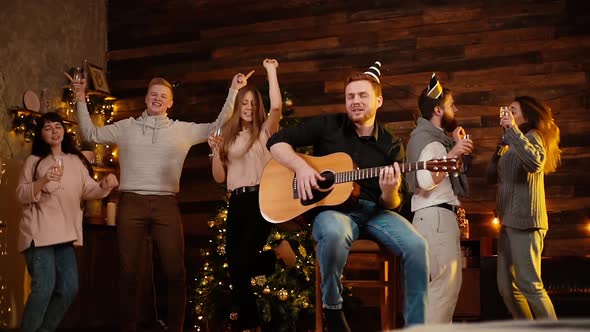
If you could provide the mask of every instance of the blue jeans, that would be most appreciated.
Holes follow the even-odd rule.
[[[313,231],[313,236],[317,244],[317,257],[322,278],[321,286],[324,308],[331,309],[342,309],[342,284],[340,279],[345,265],[352,242],[360,238],[368,238],[376,241],[387,251],[401,257],[404,273],[404,288],[405,294],[404,317],[406,326],[424,323],[425,318],[426,300],[429,276],[427,250],[427,244],[425,240],[406,219],[394,212],[379,208],[373,201],[359,200],[358,206],[354,211],[346,213],[330,210],[319,213],[314,220]]]
[[[72,243],[38,247],[32,246],[24,252],[27,268],[31,278],[31,291],[25,306],[21,328],[21,332],[38,332],[55,331],[74,299],[78,291],[78,279],[77,264],[74,249]]]

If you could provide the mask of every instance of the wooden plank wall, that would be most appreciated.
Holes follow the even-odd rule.
[[[585,1],[547,0],[537,1],[509,0],[488,1],[320,0],[192,0],[109,1],[108,78],[117,102],[117,118],[136,116],[144,109],[143,97],[149,78],[162,76],[178,84],[172,118],[198,122],[213,120],[223,104],[229,82],[235,72],[258,69],[252,80],[257,85],[264,84],[264,70],[260,64],[264,57],[276,57],[280,63],[280,86],[291,95],[295,105],[295,116],[303,118],[320,114],[343,111],[343,78],[352,70],[363,70],[376,59],[383,63],[384,104],[378,116],[406,140],[412,129],[417,112],[417,95],[425,86],[432,71],[436,71],[445,86],[454,90],[459,109],[458,120],[472,135],[477,145],[470,177],[473,195],[464,201],[474,237],[494,236],[498,230],[490,224],[494,208],[495,187],[487,185],[483,178],[485,167],[501,133],[498,123],[498,106],[507,104],[517,95],[528,94],[542,98],[552,106],[562,134],[563,161],[561,169],[546,179],[548,205],[552,224],[546,244],[546,255],[590,255],[590,178],[585,173],[590,166],[590,74],[590,3]],[[186,161],[180,193],[187,235],[207,235],[206,221],[223,197],[223,190],[211,180],[207,155],[208,147],[204,144],[192,149]]]

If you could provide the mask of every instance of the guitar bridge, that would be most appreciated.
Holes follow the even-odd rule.
[[[299,197],[297,187],[297,181],[296,177],[293,177],[292,183],[292,187],[293,197],[295,199],[299,199]]]

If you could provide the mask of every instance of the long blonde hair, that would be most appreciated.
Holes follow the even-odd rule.
[[[561,151],[559,147],[560,139],[560,130],[554,120],[551,109],[548,105],[541,101],[529,96],[519,96],[514,99],[519,103],[526,123],[521,126],[523,132],[530,130],[536,130],[542,138],[546,151],[546,160],[544,166],[544,173],[549,174],[555,171],[561,162]]]
[[[234,111],[232,117],[226,122],[222,128],[223,145],[220,151],[220,157],[222,161],[227,162],[227,152],[229,148],[235,141],[239,132],[243,129],[240,114],[241,113],[242,101],[246,94],[251,91],[254,96],[255,103],[252,115],[251,133],[250,140],[248,143],[248,150],[258,138],[263,125],[267,117],[261,94],[257,89],[250,85],[246,85],[239,90],[234,103]]]

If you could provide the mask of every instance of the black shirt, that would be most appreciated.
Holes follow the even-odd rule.
[[[354,125],[349,119],[347,114],[332,114],[313,118],[297,126],[283,129],[276,133],[269,139],[267,144],[268,148],[277,143],[284,142],[295,148],[312,145],[314,156],[323,156],[337,152],[344,152],[350,155],[355,165],[361,169],[380,166],[391,165],[395,162],[402,162],[405,158],[405,150],[400,138],[395,137],[376,122],[372,136],[359,137],[355,130]],[[357,181],[361,189],[360,198],[378,203],[381,193],[378,177]],[[407,186],[404,181],[401,187],[403,192],[407,192]]]

